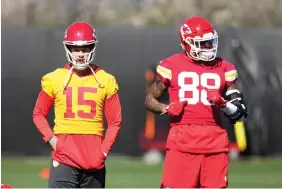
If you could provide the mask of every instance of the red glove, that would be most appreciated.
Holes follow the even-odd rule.
[[[104,154],[100,148],[97,153],[97,156],[94,158],[93,163],[91,167],[92,169],[96,169],[97,170],[101,169],[105,166],[105,162],[104,164],[106,158],[106,154]]]
[[[212,89],[204,88],[207,92],[207,99],[211,104],[216,106],[217,107],[221,108],[225,107],[225,106],[227,102],[224,98],[223,99],[218,90],[219,89]]]
[[[177,102],[174,102],[167,106],[165,111],[161,114],[167,113],[170,116],[179,116],[183,111],[185,105],[187,105],[187,101],[181,101]]]

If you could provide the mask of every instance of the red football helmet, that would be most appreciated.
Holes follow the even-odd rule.
[[[65,48],[66,54],[68,60],[76,69],[81,70],[87,68],[90,63],[94,59],[97,40],[95,29],[89,24],[86,22],[75,22],[72,24],[66,29],[63,43]],[[75,60],[69,48],[71,46],[87,46],[85,45],[89,45],[91,49],[89,53],[82,53],[87,57],[84,64],[78,64]]]
[[[183,21],[180,28],[180,36],[181,44],[183,48],[186,52],[188,56],[195,60],[210,61],[214,60],[216,58],[218,43],[218,37],[217,33],[213,28],[211,24],[208,21],[201,17],[192,17]]]

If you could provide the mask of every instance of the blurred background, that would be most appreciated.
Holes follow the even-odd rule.
[[[1,103],[2,115],[1,183],[7,183],[20,188],[47,187],[48,170],[51,149],[43,141],[32,121],[31,117],[37,96],[41,88],[40,81],[43,75],[65,64],[66,60],[62,41],[66,27],[74,21],[84,20],[95,26],[99,43],[97,44],[95,63],[116,77],[120,87],[120,95],[123,111],[123,128],[108,160],[107,187],[127,188],[132,187],[158,188],[162,170],[161,164],[164,154],[164,145],[168,130],[168,117],[155,115],[145,110],[144,105],[145,93],[155,77],[155,68],[159,61],[172,54],[180,51],[178,32],[181,21],[193,15],[203,16],[214,25],[219,34],[219,55],[236,65],[239,73],[238,88],[244,92],[250,115],[249,120],[231,125],[228,121],[224,120],[230,139],[230,156],[231,162],[229,174],[230,187],[282,187],[282,95],[282,0],[238,0],[234,1],[216,0],[62,0],[1,0],[2,61],[1,65],[2,97]],[[53,111],[48,118],[53,125]],[[161,101],[169,101],[166,93]]]

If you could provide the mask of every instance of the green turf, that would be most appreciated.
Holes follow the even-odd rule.
[[[150,166],[143,164],[140,160],[111,157],[107,161],[107,187],[124,188],[128,188],[132,187],[137,188],[156,188],[159,186],[159,182],[161,175],[161,165]],[[282,187],[282,159],[261,159],[259,160],[253,160],[237,162],[232,162],[229,171],[229,187]],[[47,187],[47,180],[40,178],[40,170],[49,166],[49,158],[2,158],[2,178],[1,182],[10,184],[15,187],[28,188],[36,187],[39,188]]]

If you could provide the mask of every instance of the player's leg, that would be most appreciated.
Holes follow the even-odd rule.
[[[198,187],[199,181],[199,176],[201,164],[202,161],[204,156],[202,155],[197,155],[186,153],[184,153],[172,150],[168,150],[166,154],[166,157],[164,162],[163,171],[163,176],[161,182],[161,187],[164,188],[168,187],[169,188],[191,188]]]
[[[106,171],[105,167],[101,169],[96,171],[86,172],[83,173],[81,178],[80,181],[79,187],[82,188],[105,188],[105,185]]]
[[[78,184],[79,184],[79,180],[81,173],[79,169],[63,164],[58,162],[54,160],[52,160],[50,168],[50,173],[48,185],[48,188],[77,188]]]
[[[201,173],[200,184],[201,188],[207,187],[210,188],[226,188],[228,185],[227,177],[228,171],[228,154],[226,153],[220,153],[216,154],[206,155],[203,160],[201,169]]]

